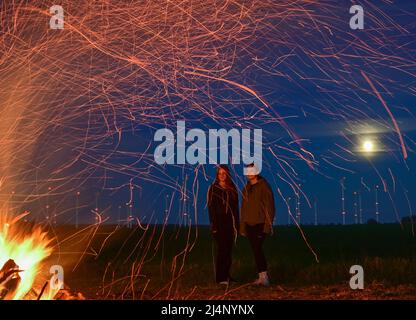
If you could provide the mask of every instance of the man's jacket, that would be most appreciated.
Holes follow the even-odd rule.
[[[242,196],[243,196],[241,210],[241,216],[240,233],[244,235],[246,232],[245,228],[247,223],[249,225],[264,224],[263,233],[272,233],[273,222],[275,215],[275,206],[273,193],[271,188],[267,181],[262,177],[258,175],[258,181],[256,184],[252,185],[248,182],[244,188]]]

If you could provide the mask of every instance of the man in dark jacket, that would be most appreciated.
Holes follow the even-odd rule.
[[[244,236],[248,237],[252,249],[256,264],[258,273],[258,279],[253,283],[268,286],[270,283],[267,271],[267,262],[262,247],[266,235],[273,232],[273,222],[275,215],[275,206],[273,193],[271,187],[265,179],[259,175],[257,168],[253,165],[249,165],[247,176],[248,182],[243,190],[243,197],[241,211],[240,233]]]

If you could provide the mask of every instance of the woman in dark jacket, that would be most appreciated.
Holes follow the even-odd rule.
[[[216,178],[214,182],[209,188],[207,198],[210,222],[212,234],[217,244],[216,271],[216,282],[222,284],[228,284],[231,278],[230,271],[232,260],[232,251],[233,243],[237,237],[239,226],[239,216],[238,195],[236,187],[231,178],[230,172],[228,167],[224,165],[220,165],[217,170]]]

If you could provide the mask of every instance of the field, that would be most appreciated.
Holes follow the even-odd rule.
[[[74,292],[82,292],[85,297],[91,299],[315,299],[375,299],[416,298],[416,241],[410,225],[383,224],[379,225],[354,225],[302,226],[302,230],[318,258],[318,262],[295,226],[276,226],[273,235],[266,239],[265,248],[272,284],[269,288],[259,288],[249,284],[257,277],[247,238],[238,237],[233,254],[232,276],[238,281],[227,288],[215,284],[213,259],[214,249],[209,229],[205,227],[149,226],[147,230],[137,227],[130,229],[125,227],[107,226],[94,227],[88,226],[71,238],[76,231],[73,227],[58,227],[53,230],[60,238],[56,253],[47,263],[63,264],[65,271],[65,282]],[[353,291],[349,288],[350,267],[357,264],[364,268],[365,289]]]

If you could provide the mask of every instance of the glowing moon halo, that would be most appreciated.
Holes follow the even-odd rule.
[[[364,151],[368,153],[374,152],[375,148],[374,142],[370,140],[365,140],[362,145],[363,151]]]

